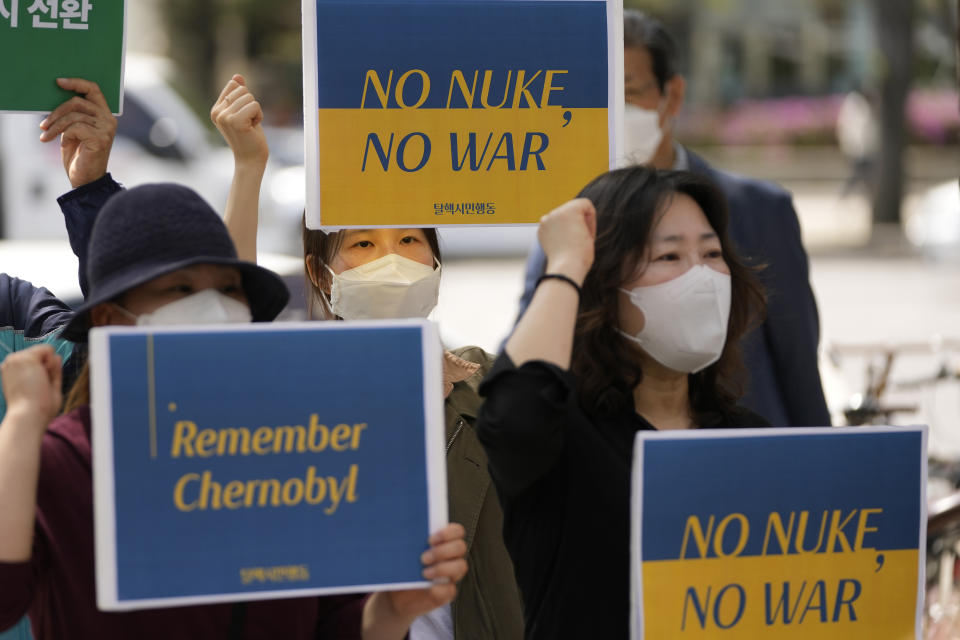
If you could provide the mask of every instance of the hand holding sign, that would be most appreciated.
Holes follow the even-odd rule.
[[[423,389],[440,389],[441,346],[432,326],[420,320],[367,324],[321,323],[234,328],[110,328],[91,331],[91,393],[109,393],[92,418],[93,438],[113,443],[113,457],[94,456],[93,465],[117,486],[137,487],[105,503],[98,526],[105,522],[135,544],[131,548],[113,545],[111,538],[100,535],[98,556],[105,578],[97,589],[102,610],[115,610],[205,602],[258,599],[268,592],[295,590],[303,596],[326,592],[417,590],[377,598],[395,622],[408,613],[416,617],[428,602],[447,602],[465,571],[463,527],[447,527],[445,474],[443,470],[442,406],[439,393],[427,399]],[[359,369],[353,380],[344,371],[316,372],[311,353],[342,359],[362,346],[390,355],[395,366]],[[370,386],[394,398],[415,398],[404,410],[400,402],[368,407],[357,399]],[[142,575],[141,558],[151,556],[151,578],[127,589],[123,575]],[[210,368],[238,374],[212,392]],[[224,545],[223,529],[244,531],[229,545]],[[427,548],[427,533],[440,531],[439,537],[430,539],[432,556],[416,560]],[[387,530],[369,525],[373,517],[396,523]],[[144,518],[140,506],[147,500],[161,506]],[[191,549],[205,548],[201,564]],[[130,389],[154,389],[139,396]]]
[[[461,524],[451,523],[430,537],[431,548],[421,556],[421,561],[427,566],[423,571],[423,577],[434,582],[429,588],[386,592],[372,597],[384,596],[390,601],[384,603],[394,615],[399,616],[405,625],[409,625],[412,620],[440,606],[450,603],[456,595],[456,584],[466,573],[468,567],[465,558],[467,547],[464,539],[465,530]]]
[[[57,85],[61,88],[79,94],[60,105],[39,124],[43,132],[40,137],[41,141],[48,142],[61,135],[61,154],[64,166],[71,184],[75,188],[94,181],[106,174],[110,152],[117,127],[117,119],[112,115],[104,95],[96,83],[77,78],[57,78]]]

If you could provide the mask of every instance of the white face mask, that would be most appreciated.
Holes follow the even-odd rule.
[[[654,359],[672,370],[688,373],[695,373],[704,369],[718,360],[725,344],[731,303],[731,277],[704,265],[696,265],[680,276],[662,284],[621,291],[628,294],[632,303],[642,311],[645,319],[644,328],[634,336],[621,331],[624,336],[636,342]]]
[[[391,252],[376,260],[336,274],[328,268],[332,276],[330,303],[332,311],[345,320],[427,317],[436,305],[438,300],[441,270],[438,261],[435,268]]]
[[[210,288],[184,297],[164,305],[149,313],[136,315],[119,305],[114,305],[135,320],[138,326],[238,323],[248,323],[252,321],[252,316],[248,305],[222,293],[215,289]]]
[[[646,109],[627,103],[624,109],[624,124],[623,147],[625,164],[644,164],[651,160],[659,147],[663,139],[663,133],[659,125],[660,115],[659,110]]]

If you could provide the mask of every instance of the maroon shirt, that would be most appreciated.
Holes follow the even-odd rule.
[[[234,604],[203,605],[120,613],[101,612],[96,607],[89,407],[82,407],[53,421],[43,439],[37,499],[36,527],[31,561],[20,563],[0,563],[0,631],[13,625],[28,612],[36,639],[91,638],[105,640],[134,637],[139,640],[183,638],[228,639]],[[244,604],[242,639],[359,639],[365,594],[249,602]]]

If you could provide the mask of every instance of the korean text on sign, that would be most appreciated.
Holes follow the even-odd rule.
[[[35,0],[28,6],[29,0],[23,0],[28,20],[21,24],[21,13],[20,0],[0,0],[0,19],[7,22],[10,28],[61,29],[89,30],[89,16],[94,6],[88,0]]]

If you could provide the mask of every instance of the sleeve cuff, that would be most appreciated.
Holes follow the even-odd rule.
[[[90,194],[95,193],[103,193],[112,195],[122,190],[124,188],[113,179],[109,172],[99,179],[76,188],[59,197],[57,201],[62,206],[75,200],[81,199]]]

